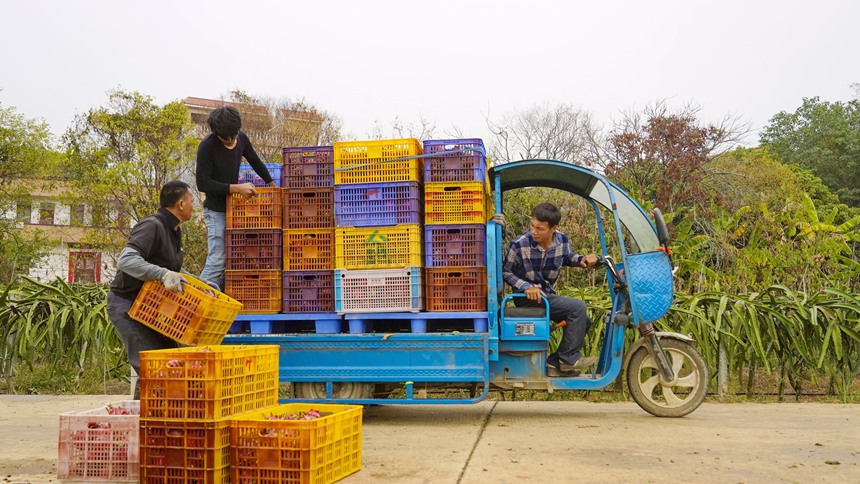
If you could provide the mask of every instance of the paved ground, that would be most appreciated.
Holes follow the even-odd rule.
[[[363,470],[341,481],[345,484],[388,482],[419,483],[634,482],[756,483],[761,482],[860,483],[860,405],[806,404],[706,404],[683,419],[658,419],[647,414],[632,403],[539,402],[484,402],[474,405],[430,406],[377,406],[366,409],[363,427]],[[57,414],[64,411],[89,409],[123,397],[101,396],[0,396],[0,482],[31,483],[56,482]]]

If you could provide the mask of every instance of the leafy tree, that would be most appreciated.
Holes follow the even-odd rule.
[[[42,121],[28,119],[11,107],[5,107],[0,104],[0,281],[9,281],[21,274],[26,274],[34,263],[46,255],[50,245],[48,238],[39,231],[23,230],[16,218],[16,211],[22,207],[32,204],[30,193],[41,181],[45,173],[45,168],[56,155],[53,150],[52,139],[48,125]]]
[[[761,144],[769,148],[783,162],[795,164],[810,171],[819,178],[839,197],[842,202],[854,207],[860,207],[860,100],[855,99],[847,102],[835,102],[821,101],[818,97],[804,98],[802,105],[794,113],[780,112],[772,118],[761,134]]]
[[[156,105],[151,97],[140,93],[117,90],[109,92],[108,106],[93,109],[77,117],[63,138],[68,158],[63,171],[71,187],[65,195],[69,202],[89,205],[93,211],[93,226],[108,229],[91,231],[87,241],[95,246],[114,252],[123,246],[134,223],[155,212],[159,205],[159,193],[165,182],[175,179],[184,180],[194,187],[193,174],[197,141],[193,134],[193,127],[186,108],[181,101],[174,101],[162,106]]]

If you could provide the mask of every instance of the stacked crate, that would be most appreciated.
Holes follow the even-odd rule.
[[[282,189],[277,187],[257,187],[257,196],[249,197],[238,194],[228,195],[225,242],[226,250],[225,293],[243,303],[242,313],[279,313],[281,308],[282,220]]]
[[[424,174],[425,226],[424,230],[425,252],[426,307],[428,311],[486,311],[487,305],[486,268],[486,226],[488,203],[488,193],[486,184],[487,168],[483,142],[479,139],[462,139],[458,140],[429,140],[424,142],[425,163]]]
[[[185,482],[230,483],[230,434],[231,418],[258,411],[276,405],[278,396],[279,347],[274,345],[255,346],[229,346],[191,347],[141,352],[140,449],[140,482]]]
[[[422,279],[423,266],[421,225],[422,221],[421,182],[422,177],[421,144],[415,139],[340,142],[334,144],[335,236],[335,310],[339,313],[421,311],[424,306]]]
[[[283,211],[283,261],[281,310],[285,313],[334,312],[334,172],[333,149],[330,145],[310,147],[287,147],[283,149],[283,185],[284,190]]]
[[[242,163],[240,166],[238,178],[238,183],[251,183],[256,187],[267,187],[268,185],[256,172],[250,164],[246,163]],[[272,163],[266,163],[265,165],[275,185],[281,188],[282,184],[282,164]]]

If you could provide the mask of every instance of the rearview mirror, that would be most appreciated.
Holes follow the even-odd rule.
[[[668,229],[661,212],[659,208],[654,208],[653,213],[657,232],[658,240],[661,245],[668,246],[670,241],[670,237]]]

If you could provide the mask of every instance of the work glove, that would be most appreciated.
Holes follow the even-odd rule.
[[[507,221],[505,215],[501,213],[496,213],[492,216],[491,220],[502,227],[504,231],[505,228],[506,230],[507,225]]]
[[[174,292],[181,293],[183,292],[182,283],[188,283],[179,273],[171,271],[167,271],[167,273],[162,277],[161,281],[165,287],[167,289]]]

